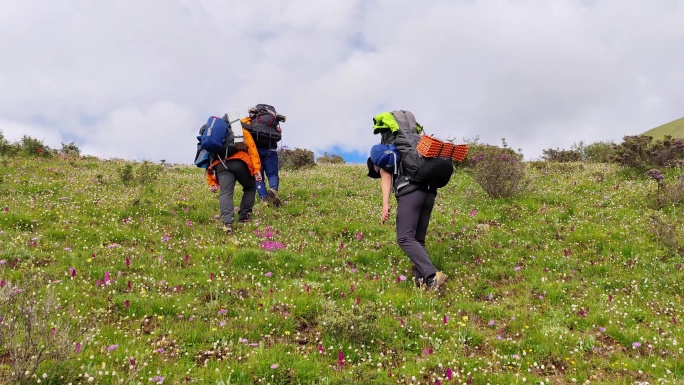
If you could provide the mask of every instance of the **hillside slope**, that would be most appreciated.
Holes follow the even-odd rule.
[[[513,198],[491,200],[461,168],[437,196],[425,245],[437,267],[450,277],[438,293],[421,291],[411,283],[411,264],[396,243],[393,220],[380,226],[381,201],[380,182],[366,177],[365,165],[319,165],[309,170],[282,173],[280,188],[283,207],[256,206],[251,222],[238,225],[230,237],[220,231],[217,196],[209,191],[200,169],[188,167],[152,168],[135,163],[128,184],[122,183],[128,162],[85,159],[18,159],[0,159],[0,317],[0,383],[6,383],[11,373],[28,374],[25,383],[126,384],[459,384],[680,383],[684,376],[681,344],[684,339],[682,294],[684,289],[681,206],[657,211],[651,203],[657,184],[640,173],[634,175],[610,164],[542,163],[529,164],[530,189]],[[9,353],[31,348],[19,343],[30,323],[35,330],[36,346],[50,348],[35,376],[7,357],[39,357]],[[31,309],[40,309],[28,323],[21,318]],[[677,179],[673,169],[666,182]]]
[[[667,135],[677,138],[684,138],[684,117],[673,121],[654,128],[643,133],[643,135],[652,136],[655,140],[662,139]]]

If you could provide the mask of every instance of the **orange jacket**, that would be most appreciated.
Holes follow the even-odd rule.
[[[247,151],[238,151],[234,154],[224,159],[224,161],[238,159],[244,162],[249,168],[251,175],[255,175],[261,171],[261,164],[259,155],[254,141],[250,133],[243,128],[242,130],[245,143],[247,147]],[[218,186],[218,181],[213,171],[215,166],[221,162],[219,160],[215,160],[207,169],[206,176],[207,183],[211,186]],[[243,118],[242,121],[248,124],[252,121],[248,118]]]

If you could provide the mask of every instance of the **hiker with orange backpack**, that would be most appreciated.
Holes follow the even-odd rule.
[[[256,183],[261,180],[261,164],[258,152],[252,136],[246,129],[242,128],[236,112],[230,118],[226,115],[222,118],[210,117],[207,123],[201,128],[198,138],[201,147],[206,142],[211,142],[211,134],[216,135],[216,149],[207,145],[209,155],[205,162],[196,159],[195,164],[199,167],[207,167],[206,180],[212,192],[220,191],[219,198],[219,204],[223,228],[226,234],[231,234],[233,230],[234,214],[234,191],[236,182],[242,186],[243,194],[238,213],[238,222],[248,222],[254,206],[256,191]],[[203,147],[198,149],[198,158],[200,158],[200,151]]]

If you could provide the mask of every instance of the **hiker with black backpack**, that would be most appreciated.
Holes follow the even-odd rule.
[[[222,118],[210,117],[205,125],[200,129],[198,148],[195,163],[198,167],[206,168],[206,180],[212,192],[220,191],[219,197],[219,204],[223,229],[227,235],[233,233],[234,211],[234,191],[236,182],[242,186],[243,194],[238,213],[238,222],[249,222],[255,201],[256,189],[256,183],[261,180],[261,164],[257,148],[251,135],[246,129],[242,128],[237,113],[232,113],[230,117],[226,115]]]
[[[280,122],[286,122],[286,117],[277,113],[273,106],[265,104],[257,104],[256,106],[249,109],[249,114],[247,118],[242,119],[242,125],[252,136],[255,142],[262,166],[261,176],[262,180],[257,183],[257,191],[262,202],[271,204],[276,207],[280,206],[281,202],[278,196],[279,184],[279,162],[277,149],[278,143],[282,137],[282,130],[280,126]],[[267,178],[269,187],[267,190],[265,183]]]
[[[378,114],[374,119],[374,134],[381,133],[381,144],[373,146],[367,162],[369,178],[381,179],[382,191],[382,209],[381,220],[382,224],[390,218],[390,195],[393,191],[397,201],[396,222],[397,243],[413,264],[413,274],[416,285],[431,290],[438,290],[447,279],[447,275],[437,269],[432,263],[425,247],[426,235],[438,188],[446,186],[453,172],[453,162],[449,159],[441,157],[427,158],[418,153],[417,146],[424,128],[416,122],[414,115],[408,111],[400,110]]]

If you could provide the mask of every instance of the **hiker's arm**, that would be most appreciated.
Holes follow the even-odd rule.
[[[217,192],[219,188],[219,185],[217,180],[214,174],[209,170],[207,170],[205,174],[206,180],[210,188],[210,191],[215,192]]]
[[[383,203],[382,216],[382,221],[383,223],[389,219],[390,214],[390,210],[389,199],[391,190],[392,178],[392,174],[391,174],[381,167],[380,171],[382,190],[382,199]]]

